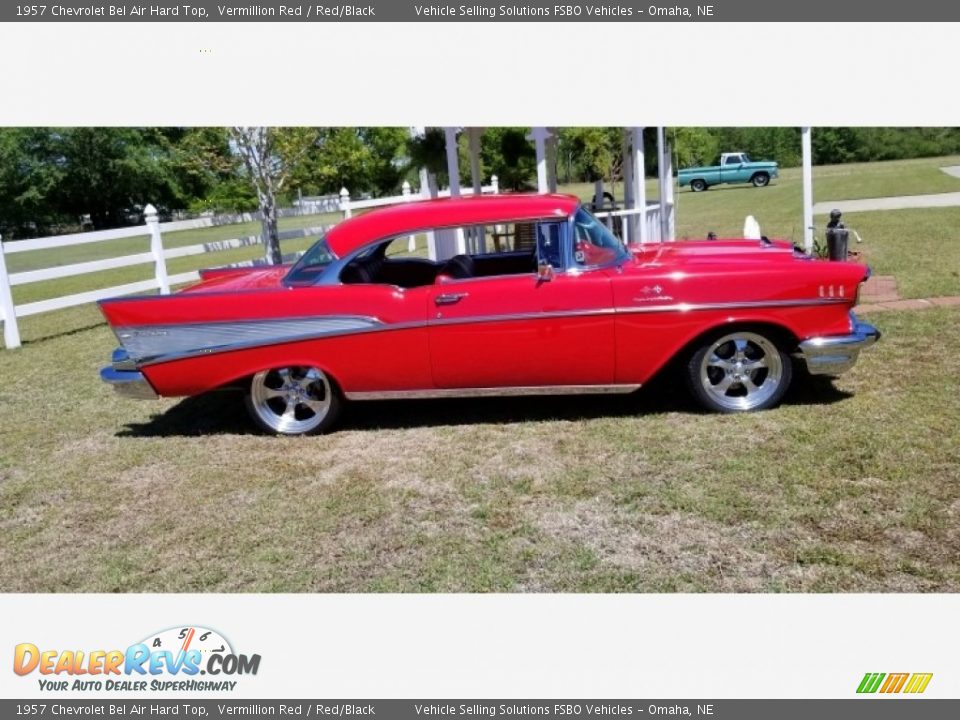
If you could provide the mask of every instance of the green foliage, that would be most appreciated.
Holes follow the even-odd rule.
[[[149,202],[160,207],[182,207],[186,198],[175,170],[170,148],[178,132],[153,128],[4,128],[0,133],[0,231],[9,236],[43,233],[59,225],[79,223],[81,216],[88,215],[95,229],[125,224]]]
[[[706,128],[684,127],[670,129],[669,135],[676,157],[677,167],[691,167],[709,165],[715,160],[719,152],[720,142],[716,135]]]
[[[559,133],[559,152],[566,154],[567,159],[573,161],[573,172],[578,179],[592,182],[601,179],[611,179],[615,174],[615,167],[619,167],[622,154],[621,129],[608,127],[583,127],[579,128],[564,128]]]
[[[227,212],[251,210],[259,203],[234,139],[227,128],[0,128],[0,231],[7,239],[76,230],[87,215],[97,229],[140,222],[142,207],[149,201],[160,209]],[[307,195],[336,193],[345,186],[355,198],[367,192],[378,196],[398,193],[405,176],[417,183],[417,170],[424,166],[442,186],[448,185],[444,129],[429,127],[422,137],[410,138],[408,127],[359,127],[355,128],[269,128],[271,156],[285,179],[273,191],[279,202],[288,202],[299,191]],[[960,128],[823,128],[812,130],[814,163],[819,165],[960,154]],[[678,127],[667,129],[677,168],[714,163],[720,152],[745,151],[758,160],[776,160],[783,168],[800,165],[800,128],[788,127],[708,128]],[[620,180],[622,175],[622,129],[610,127],[558,128],[557,177],[565,183]],[[481,136],[481,170],[483,183],[496,173],[504,190],[533,189],[536,177],[535,154],[528,127],[486,127]],[[461,132],[457,142],[463,184],[472,184],[467,132]],[[646,175],[654,174],[656,166],[655,129],[646,129]]]

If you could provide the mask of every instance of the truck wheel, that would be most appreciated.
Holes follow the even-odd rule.
[[[769,185],[770,178],[768,174],[764,172],[760,172],[755,174],[751,179],[752,184],[756,187],[763,187]]]
[[[696,179],[691,181],[690,185],[693,192],[701,192],[706,190],[708,186],[704,180],[700,179]]]

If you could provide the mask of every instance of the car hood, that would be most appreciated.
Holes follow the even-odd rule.
[[[630,248],[635,262],[644,265],[699,264],[704,263],[770,261],[781,261],[795,257],[793,245],[786,241],[769,241],[742,239],[729,239],[710,241],[688,241],[640,244],[631,245]]]

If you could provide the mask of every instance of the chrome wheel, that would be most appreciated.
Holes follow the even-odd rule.
[[[704,345],[694,355],[689,369],[693,388],[697,396],[706,407],[725,412],[751,411],[770,407],[781,399],[791,379],[791,362],[772,340],[756,332],[739,331],[724,335]]]
[[[326,427],[333,421],[338,405],[338,399],[328,377],[320,370],[314,367],[301,367],[293,366],[262,371],[253,376],[247,398],[247,406],[253,417],[264,430],[287,435],[298,435],[313,432]]]
[[[697,192],[701,192],[706,190],[707,186],[704,180],[696,179],[691,182],[691,187],[692,191]]]
[[[759,173],[752,178],[752,182],[755,187],[762,187],[766,186],[769,182],[769,175],[765,173]]]

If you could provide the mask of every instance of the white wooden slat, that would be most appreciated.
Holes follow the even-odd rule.
[[[28,251],[66,247],[117,239],[148,236],[148,229],[143,225],[132,227],[65,235],[27,240],[20,240],[13,242],[8,242],[5,247],[5,251],[8,255]]]
[[[198,271],[191,271],[169,276],[168,280],[171,285],[181,284],[191,282],[195,282],[199,280],[200,276]]]
[[[147,280],[80,293],[19,305],[15,309],[17,317],[23,317],[40,313],[66,308],[97,301],[106,298],[120,296],[157,289],[158,285],[155,279]]]
[[[153,256],[149,252],[75,264],[14,273],[9,276],[11,286],[23,285],[30,283],[84,274],[153,262]]]

